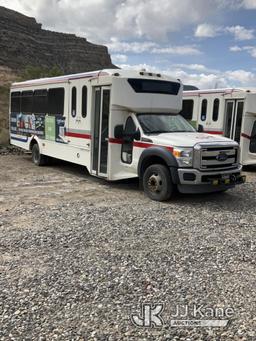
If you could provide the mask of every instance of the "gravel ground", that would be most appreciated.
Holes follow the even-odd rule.
[[[38,168],[31,164],[29,155],[0,155],[0,308],[0,340],[170,340],[256,340],[256,319],[255,315],[256,307],[255,282],[256,170],[249,170],[247,183],[223,194],[205,195],[179,195],[169,203],[159,203],[148,200],[139,189],[137,181],[128,181],[112,184],[88,176],[83,168],[65,163],[56,163],[49,167]],[[170,323],[176,306],[184,307],[187,304],[191,310],[194,305],[212,308],[232,308],[234,312],[227,327],[204,328],[180,327],[171,327]],[[165,304],[162,312],[163,326],[158,328],[137,327],[131,323],[130,313],[140,315],[140,303]],[[191,315],[175,319],[190,319]],[[200,319],[212,319],[205,316]]]
[[[25,151],[17,147],[9,145],[5,146],[0,145],[0,155],[20,155],[24,154]]]

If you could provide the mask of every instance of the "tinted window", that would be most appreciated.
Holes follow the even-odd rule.
[[[33,111],[33,91],[24,91],[22,92],[21,101],[21,112],[26,113],[32,113]]]
[[[242,126],[243,110],[244,106],[244,102],[238,102],[237,107],[237,114],[236,121],[235,132],[234,137],[233,137],[236,142],[240,143],[241,131]]]
[[[202,102],[201,107],[201,120],[204,121],[206,120],[207,116],[207,101],[205,98]]]
[[[218,120],[219,112],[219,103],[220,103],[219,99],[215,99],[214,101],[213,108],[213,113],[212,117],[213,121],[217,121]]]
[[[233,113],[234,106],[234,102],[227,102],[226,110],[225,125],[225,137],[228,137],[229,139],[231,132],[231,128]]]
[[[82,91],[82,117],[85,118],[87,114],[87,87],[85,86],[83,86]]]
[[[137,79],[128,79],[129,83],[136,93],[156,93],[160,94],[177,95],[179,91],[180,87],[180,83],[164,81],[153,80]]]
[[[48,93],[46,89],[41,89],[43,90],[35,90],[34,93],[34,97],[33,112],[36,113],[48,113]]]
[[[73,87],[72,90],[72,94],[71,113],[72,117],[75,117],[77,112],[77,92],[76,87]]]
[[[193,115],[194,101],[192,100],[183,100],[183,106],[182,110],[180,114],[186,119],[188,120],[192,120]]]
[[[255,120],[254,125],[252,131],[252,133],[250,143],[249,151],[252,153],[256,153],[256,122]]]
[[[102,112],[101,133],[101,139],[100,166],[100,172],[105,174],[107,171],[108,149],[108,145],[109,129],[109,119],[110,99],[110,90],[103,90]]]
[[[21,93],[19,92],[13,92],[11,95],[11,112],[15,113],[16,111],[16,113],[20,113],[21,99]]]
[[[48,94],[49,113],[50,114],[59,114],[63,115],[64,111],[64,88],[52,88],[54,89],[49,89]]]

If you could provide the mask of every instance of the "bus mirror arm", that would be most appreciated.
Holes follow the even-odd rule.
[[[199,124],[198,127],[197,131],[200,132],[204,132],[204,128],[203,125]]]
[[[115,125],[114,132],[114,137],[118,139],[122,139],[124,135],[124,132],[123,125],[117,125],[116,127]]]
[[[136,141],[140,140],[141,137],[140,130],[138,129],[135,131],[131,133],[125,133],[124,128],[123,130],[123,125],[116,125],[114,129],[114,137],[118,139],[123,139],[128,142],[129,141],[138,140]]]
[[[137,130],[130,133],[126,133],[124,132],[123,136],[123,140],[128,143],[135,141],[133,140],[139,141],[141,138],[140,130],[138,128]]]
[[[141,138],[141,134],[139,129],[137,129],[134,134],[133,138],[135,139],[133,140],[139,141]]]

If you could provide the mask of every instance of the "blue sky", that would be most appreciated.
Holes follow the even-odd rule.
[[[104,44],[108,46],[114,63],[122,67],[139,69],[144,68],[164,72],[181,79],[184,83],[196,85],[201,88],[224,87],[256,87],[256,0],[122,0],[33,0],[0,0],[0,4],[36,18],[47,29],[73,33],[85,37],[91,42]]]

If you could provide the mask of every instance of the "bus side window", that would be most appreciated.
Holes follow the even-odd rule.
[[[217,120],[218,122],[219,112],[219,106],[220,102],[218,98],[216,98],[215,100],[214,98],[213,109],[212,120],[216,122]]]
[[[73,87],[72,89],[72,93],[71,108],[71,113],[72,117],[76,117],[77,109],[77,91],[76,87]]]
[[[22,92],[21,101],[21,112],[26,113],[32,113],[33,111],[33,91],[24,91]]]
[[[45,89],[41,89],[39,90],[35,90],[34,92],[33,111],[34,114],[38,113],[39,114],[44,114],[48,113],[48,91]]]
[[[21,109],[21,93],[19,92],[12,92],[11,97],[11,112],[14,113],[20,113]]]
[[[193,115],[194,101],[195,100],[183,100],[183,104],[182,111],[181,110],[180,115],[184,117],[187,120],[192,120]]]
[[[83,86],[82,91],[82,116],[84,119],[87,115],[87,86]]]
[[[201,106],[201,121],[206,121],[207,115],[207,100],[205,99],[203,99]]]
[[[255,120],[254,125],[252,131],[252,133],[250,141],[249,151],[252,153],[256,153],[256,122]]]
[[[49,112],[47,113],[54,115],[58,115],[56,114],[63,115],[64,113],[64,100],[65,92],[64,88],[50,88],[48,92],[48,103],[49,107],[48,108]]]

